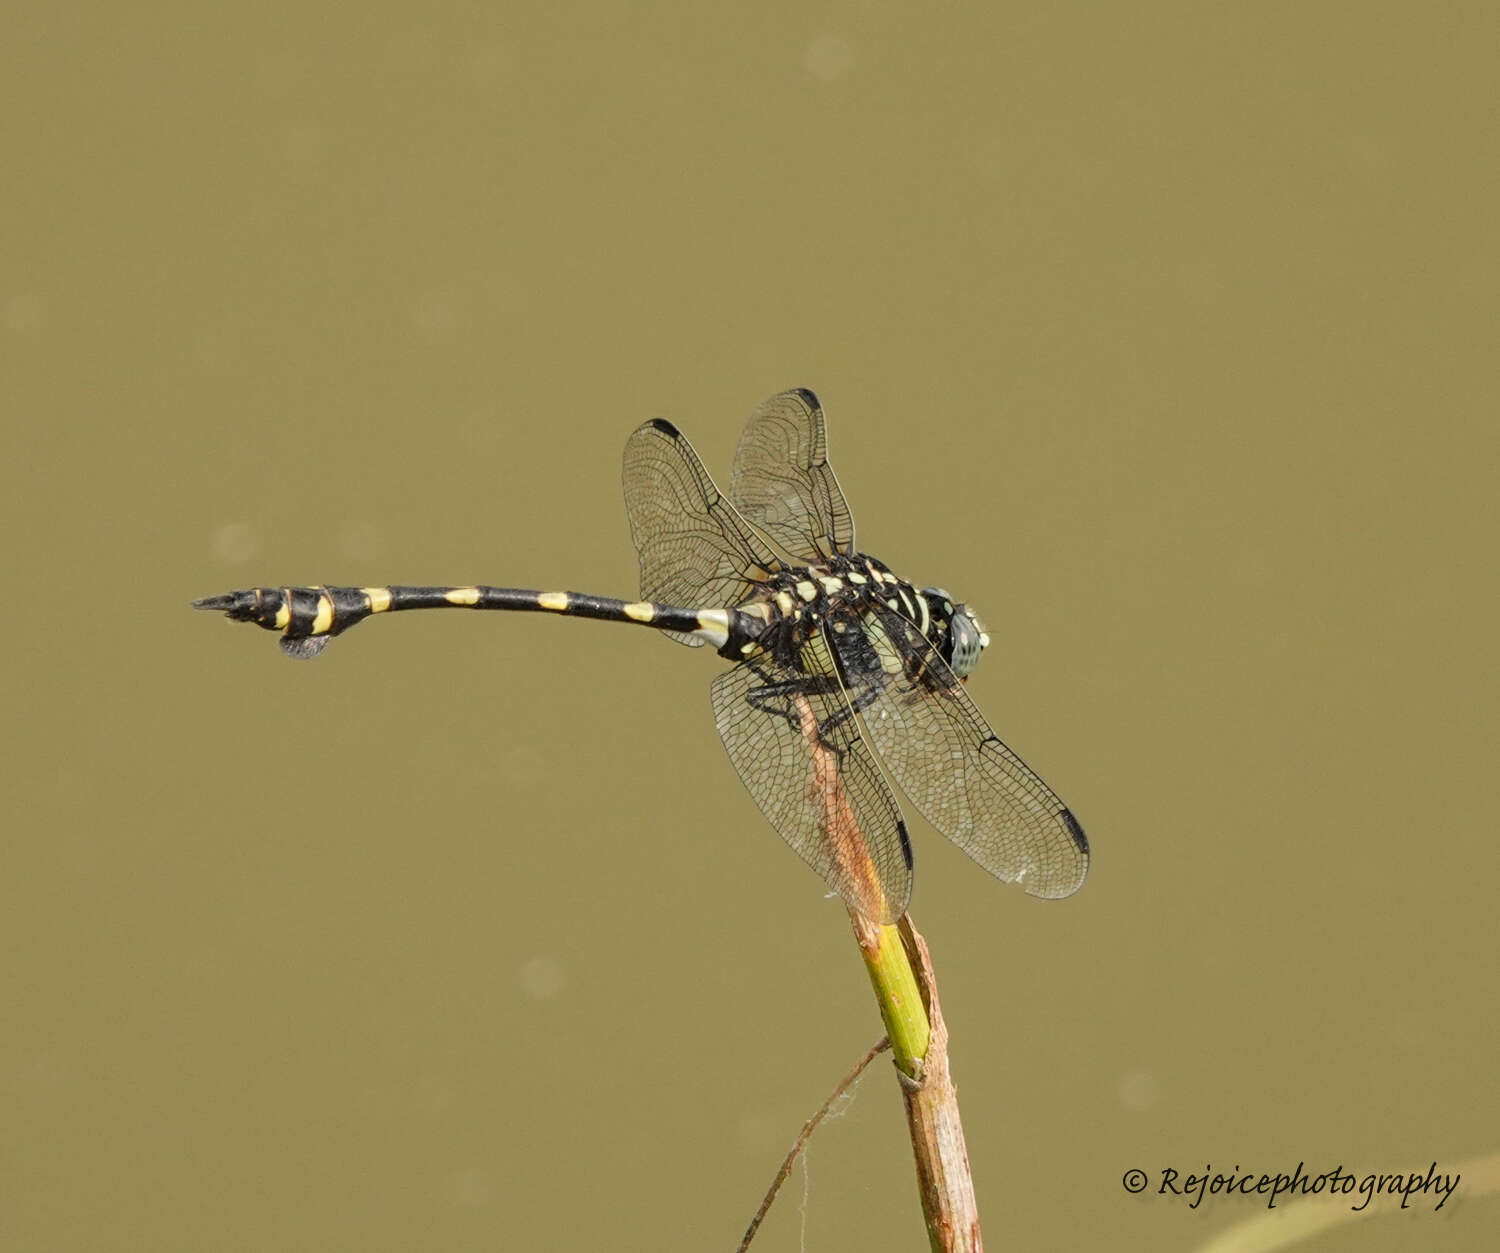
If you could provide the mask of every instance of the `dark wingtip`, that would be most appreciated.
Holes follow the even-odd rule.
[[[913,852],[907,828],[902,818],[897,819],[897,829],[902,856],[907,870],[911,871],[914,866]]]
[[[676,437],[680,436],[680,431],[670,422],[664,419],[658,418],[651,420],[648,424],[651,428],[661,433],[670,437]]]
[[[822,407],[816,394],[811,389],[805,388],[796,388],[792,390],[799,398],[813,410],[818,410]]]
[[[1087,856],[1090,852],[1088,839],[1084,829],[1069,809],[1063,808],[1059,815],[1070,833],[1079,852]]]

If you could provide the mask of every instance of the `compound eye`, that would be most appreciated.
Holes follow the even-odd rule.
[[[963,605],[955,606],[949,625],[950,667],[955,675],[961,679],[967,677],[976,665],[987,640],[977,621]]]

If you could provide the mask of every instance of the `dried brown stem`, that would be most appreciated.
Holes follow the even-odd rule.
[[[819,1109],[804,1125],[789,1151],[738,1247],[737,1253],[745,1253],[757,1230],[773,1203],[782,1185],[789,1176],[794,1164],[814,1131],[836,1102],[860,1076],[874,1058],[890,1046],[889,1038],[882,1037],[839,1082]]]

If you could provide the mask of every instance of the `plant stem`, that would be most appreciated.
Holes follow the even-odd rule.
[[[845,873],[845,881],[859,885],[859,897],[870,906],[863,911],[850,907],[851,923],[869,974],[892,1047],[903,1094],[929,1241],[934,1253],[981,1253],[982,1241],[970,1169],[955,1089],[948,1066],[947,1038],[926,943],[905,914],[895,925],[870,921],[888,913],[878,877],[840,779],[837,757],[819,740],[816,718],[806,698],[797,698],[800,728],[812,759],[814,792],[823,799],[822,831],[828,846]]]
[[[736,1253],[745,1253],[785,1181],[789,1176],[797,1158],[801,1154],[812,1134],[838,1100],[862,1074],[878,1054],[889,1047],[889,1039],[883,1038],[869,1050],[833,1090],[820,1108],[805,1124],[783,1161],[782,1165],[741,1241]]]

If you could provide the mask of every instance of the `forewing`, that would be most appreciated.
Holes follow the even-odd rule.
[[[691,608],[732,606],[745,598],[752,584],[781,564],[717,488],[687,439],[669,422],[658,420],[641,425],[628,439],[624,453],[623,484],[628,517],[640,564],[641,597],[645,600]],[[703,641],[675,633],[667,633],[681,642],[696,646]]]
[[[1030,895],[1047,898],[1066,897],[1082,885],[1090,855],[1084,830],[1056,794],[996,736],[964,688],[916,626],[898,613],[875,610],[865,619],[866,631],[836,638],[869,737],[894,781],[929,822],[988,871],[1006,882],[1019,882]],[[862,690],[853,676],[875,673],[873,662],[878,661],[879,675]]]
[[[854,528],[852,516],[828,460],[824,414],[814,393],[805,388],[779,394],[761,405],[745,424],[735,455],[730,495],[743,516],[768,535],[790,555],[808,561],[853,552]]]
[[[878,922],[892,922],[904,913],[909,901],[912,877],[910,849],[899,808],[847,706],[847,699],[835,678],[813,679],[761,659],[742,662],[712,681],[711,696],[717,728],[733,765],[753,799],[776,830],[851,908]],[[820,637],[813,637],[803,655],[831,660]]]

